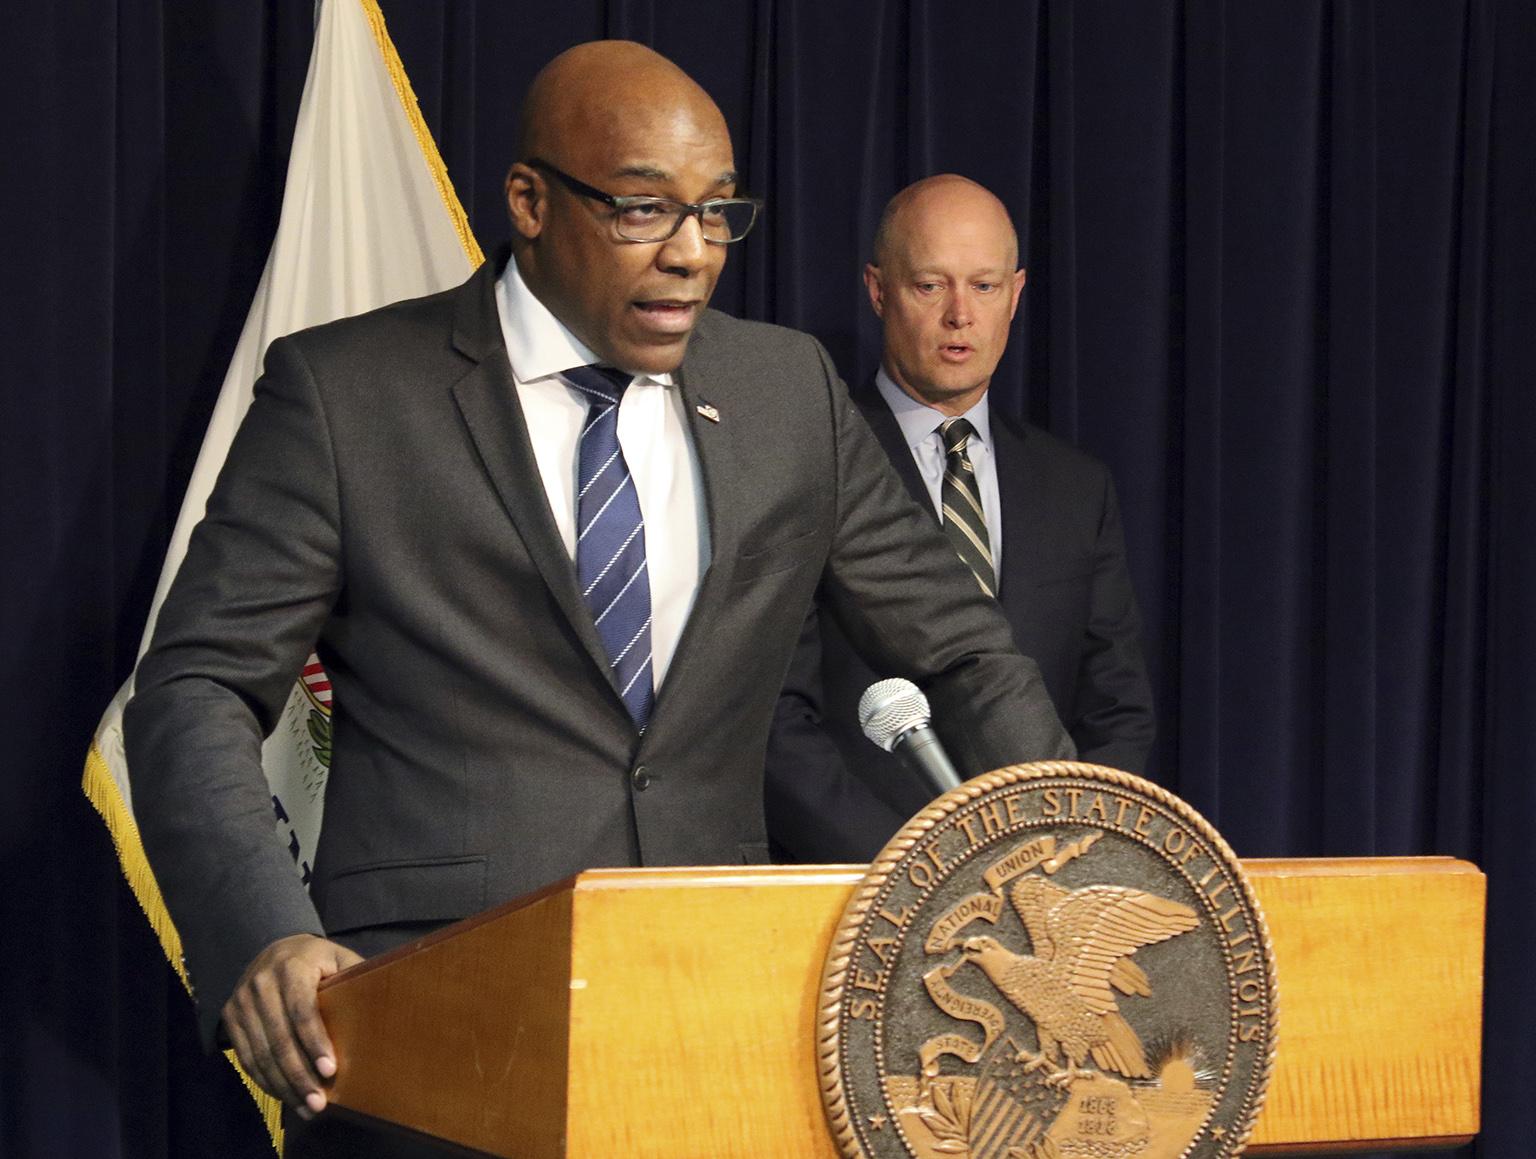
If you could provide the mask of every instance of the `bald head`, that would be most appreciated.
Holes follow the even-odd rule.
[[[946,414],[963,415],[984,395],[1003,353],[1024,282],[1024,271],[1018,268],[1018,238],[1005,207],[995,195],[968,178],[947,174],[926,178],[899,192],[887,206],[875,235],[873,261],[865,269],[865,283],[874,309],[883,322],[883,367],[894,382],[913,398]]]
[[[971,179],[955,174],[939,174],[922,179],[904,188],[891,198],[883,212],[874,237],[872,258],[875,266],[885,266],[911,233],[932,227],[935,219],[961,219],[991,226],[1007,239],[1006,263],[1010,270],[1016,268],[1018,260],[1017,235],[1006,207],[993,193]]]
[[[724,119],[709,95],[676,64],[648,47],[631,41],[607,40],[580,44],[556,56],[536,75],[525,97],[521,113],[518,158],[550,157],[562,153],[562,147],[591,134],[610,135],[619,127],[633,127],[635,122],[685,115],[725,135]]]

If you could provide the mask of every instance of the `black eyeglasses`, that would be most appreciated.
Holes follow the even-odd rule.
[[[615,196],[585,183],[540,158],[529,158],[524,163],[552,175],[574,193],[601,202],[614,210],[612,221],[616,236],[621,240],[640,243],[665,241],[674,236],[690,216],[698,217],[704,239],[711,244],[724,245],[741,240],[751,229],[763,202],[753,198],[710,199],[697,204],[650,196]]]

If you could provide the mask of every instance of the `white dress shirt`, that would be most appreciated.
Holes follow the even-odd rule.
[[[710,541],[700,468],[687,427],[682,397],[670,374],[640,374],[621,397],[617,428],[619,443],[634,482],[643,519],[652,610],[651,634],[653,681],[659,691],[710,560]],[[575,559],[578,443],[588,413],[588,398],[558,376],[565,370],[600,362],[534,295],[520,276],[515,260],[509,260],[496,288],[497,309],[517,389],[549,505],[568,553]]]
[[[876,374],[876,386],[895,416],[928,490],[934,510],[942,518],[941,490],[947,457],[939,427],[949,416],[914,399],[899,387],[882,368]],[[1002,548],[1002,523],[994,446],[990,430],[989,395],[985,391],[979,401],[961,416],[969,421],[975,431],[967,446],[967,453],[975,472],[988,531],[990,551],[995,572],[1001,574]]]

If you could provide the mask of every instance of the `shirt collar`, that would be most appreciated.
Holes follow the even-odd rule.
[[[600,358],[574,335],[531,290],[521,276],[515,258],[509,258],[498,280],[497,292],[502,308],[503,333],[515,379],[524,383],[552,377],[570,369],[600,362]],[[672,385],[672,374],[639,374],[636,380]]]
[[[900,388],[882,367],[876,374],[876,387],[894,414],[907,444],[914,451],[938,431],[939,427],[949,416],[913,398]],[[991,451],[989,392],[983,392],[981,398],[968,410],[961,415],[969,421],[980,441]]]

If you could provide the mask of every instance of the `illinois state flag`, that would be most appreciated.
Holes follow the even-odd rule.
[[[141,643],[141,655],[244,412],[270,341],[285,334],[406,298],[436,292],[461,282],[483,260],[374,0],[325,0],[318,13],[314,46],[297,121],[276,237],[217,401],[175,527]],[[272,792],[276,839],[289,847],[297,873],[307,879],[321,822],[330,751],[330,689],[322,668],[312,655],[292,691],[279,724],[263,748],[264,766]],[[185,977],[179,940],[146,860],[135,819],[121,728],[122,710],[134,691],[131,677],[106,709],[88,753],[83,788],[111,831],[122,868],[173,966]],[[278,1135],[276,1101],[257,1095],[276,1141]]]

